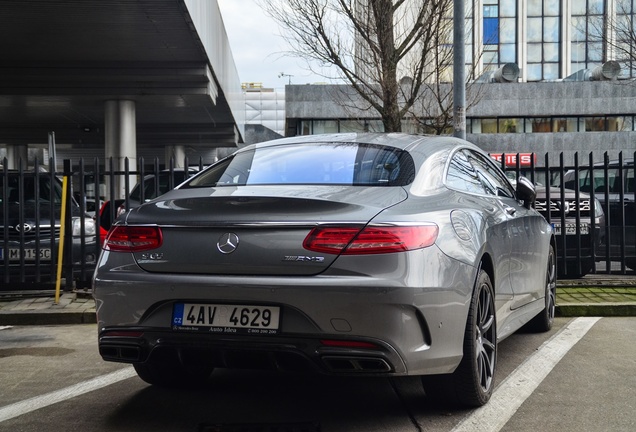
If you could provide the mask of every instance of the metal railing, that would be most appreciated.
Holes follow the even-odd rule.
[[[596,162],[592,151],[584,162],[580,160],[578,153],[574,155],[574,163],[566,166],[562,153],[555,164],[546,153],[538,167],[538,157],[534,154],[520,154],[496,155],[501,162],[501,168],[514,178],[524,175],[537,185],[538,198],[536,207],[553,226],[565,227],[557,237],[557,261],[561,263],[561,277],[579,277],[589,273],[624,274],[633,274],[636,269],[636,202],[634,198],[634,163],[636,152],[624,156],[622,151],[616,160],[610,160],[608,153],[603,153],[603,162]]]

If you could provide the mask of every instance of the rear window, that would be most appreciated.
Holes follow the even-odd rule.
[[[0,202],[6,200],[12,202],[18,202],[21,198],[26,202],[35,202],[36,192],[40,202],[48,202],[52,201],[57,204],[61,203],[62,190],[56,179],[52,184],[50,174],[44,173],[38,176],[38,181],[33,173],[24,173],[20,179],[19,174],[12,173],[7,176],[6,196],[4,196],[4,175],[0,174]]]
[[[415,175],[415,167],[412,157],[405,151],[391,147],[351,143],[322,143],[318,144],[286,145],[267,147],[239,153],[211,167],[188,183],[185,187],[212,187],[250,185],[286,185],[290,184],[309,185],[403,186],[412,182]]]
[[[185,180],[185,171],[174,171],[171,178],[171,172],[163,172],[159,173],[158,182],[159,191],[157,192],[156,186],[157,180],[156,176],[154,175],[146,177],[142,183],[144,192],[144,200],[150,200],[166,193],[181,183]],[[141,185],[137,184],[130,193],[130,199],[137,201],[141,201]]]
[[[607,186],[609,193],[613,193],[617,194],[621,192],[620,172],[619,168],[609,168],[607,171],[607,183],[605,176],[605,171],[603,167],[593,168],[593,180],[589,169],[583,169],[579,171],[579,190],[585,192],[590,192],[592,188],[597,193],[604,193]],[[623,171],[624,193],[633,193],[635,190],[634,173],[634,169],[630,167]],[[564,187],[575,190],[576,184],[573,170],[565,175]],[[557,186],[561,183],[557,182]]]

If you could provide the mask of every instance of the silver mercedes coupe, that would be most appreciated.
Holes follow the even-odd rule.
[[[555,308],[555,240],[551,225],[533,208],[535,193],[532,183],[522,177],[514,189],[494,161],[477,147],[459,138],[400,134],[362,134],[348,133],[287,138],[248,146],[205,169],[175,189],[120,216],[108,233],[94,276],[94,295],[97,305],[99,351],[104,360],[131,363],[144,381],[159,386],[194,386],[207,382],[214,368],[268,368],[283,371],[314,371],[332,375],[421,376],[426,392],[434,398],[465,406],[481,406],[489,400],[494,384],[498,342],[524,326],[543,332],[551,329]]]

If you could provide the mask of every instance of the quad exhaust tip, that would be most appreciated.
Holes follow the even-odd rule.
[[[99,348],[100,355],[106,360],[121,362],[130,362],[139,361],[141,358],[141,350],[139,347],[129,346],[118,346],[110,345],[108,346],[103,346]]]
[[[323,356],[322,359],[323,363],[327,366],[330,371],[348,373],[381,373],[390,372],[392,368],[385,359],[373,357],[357,357],[335,356]]]

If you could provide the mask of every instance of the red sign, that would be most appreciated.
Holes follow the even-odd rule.
[[[490,156],[499,162],[501,162],[503,156],[505,155],[505,166],[510,167],[516,167],[517,161],[517,157],[519,157],[519,167],[528,167],[532,166],[533,160],[536,166],[536,154],[532,153],[504,153],[506,154],[498,153],[491,153]]]

